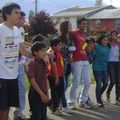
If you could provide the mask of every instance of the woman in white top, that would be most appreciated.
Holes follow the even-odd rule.
[[[106,93],[107,101],[110,102],[110,93],[114,85],[116,85],[115,90],[116,88],[116,104],[119,105],[120,105],[120,44],[118,38],[118,33],[116,31],[112,31],[111,33],[110,46],[109,61],[108,66],[108,70],[110,79],[110,83],[109,85]]]

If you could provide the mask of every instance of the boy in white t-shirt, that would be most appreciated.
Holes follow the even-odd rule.
[[[18,4],[14,3],[8,3],[10,4],[6,4],[2,9],[2,15],[5,22],[2,24],[0,24],[0,120],[8,120],[9,108],[12,107],[19,107],[19,101],[18,82],[18,65],[19,49],[21,53],[22,54],[26,56],[31,57],[32,57],[32,54],[25,49],[23,44],[21,42],[20,33],[17,27],[13,26],[18,24],[20,16],[20,7]]]

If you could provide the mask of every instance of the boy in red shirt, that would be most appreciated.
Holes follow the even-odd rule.
[[[44,58],[46,54],[45,46],[44,44],[39,42],[35,42],[32,47],[31,50],[33,54],[34,58],[34,60],[30,62],[28,66],[28,70],[27,74],[30,81],[30,88],[28,98],[29,96],[29,101],[31,113],[32,113],[31,118],[30,120],[47,120],[47,104],[49,100],[48,95],[48,89],[47,78],[48,72],[49,74],[48,68],[45,62],[44,63]]]
[[[63,70],[63,60],[61,52],[62,44],[62,43],[59,37],[56,36],[52,38],[50,42],[51,48],[49,49],[50,59],[50,64],[49,69],[50,73],[48,77],[49,82],[51,90],[51,107],[52,105],[51,109],[53,112],[54,113],[57,115],[61,115],[61,111],[57,108],[59,108],[60,99],[64,92],[64,85]]]

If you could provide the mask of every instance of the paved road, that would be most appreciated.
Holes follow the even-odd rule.
[[[120,106],[117,106],[114,104],[115,100],[114,88],[111,95],[111,100],[112,100],[111,104],[106,104],[105,108],[101,108],[89,109],[85,109],[77,108],[79,109],[72,112],[74,113],[70,114],[64,114],[64,115],[59,117],[52,114],[51,114],[49,110],[48,111],[48,116],[49,120],[120,120]],[[95,102],[95,85],[91,85],[91,87],[89,93],[93,101]],[[28,112],[29,108],[28,103],[26,107],[25,113],[28,115]],[[105,95],[104,94],[103,99],[105,99]]]

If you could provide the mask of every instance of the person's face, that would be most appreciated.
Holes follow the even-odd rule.
[[[86,31],[87,29],[87,21],[85,19],[84,22],[83,20],[79,26],[79,29],[82,31]]]
[[[102,38],[101,44],[103,45],[107,45],[108,43],[108,38],[107,37],[103,39]]]
[[[19,25],[20,27],[24,27],[24,25],[26,21],[25,20],[25,16],[21,17],[20,17],[19,21]]]
[[[46,55],[46,49],[45,48],[38,51],[39,52],[34,52],[35,56],[39,59],[44,59]]]
[[[14,25],[18,25],[19,24],[20,14],[20,9],[13,9],[10,15],[5,15],[7,16],[7,20],[8,20]]]
[[[3,21],[2,14],[0,14],[0,23],[4,22]]]
[[[55,46],[53,46],[53,47],[56,52],[61,51],[62,47],[62,42],[61,42]]]

